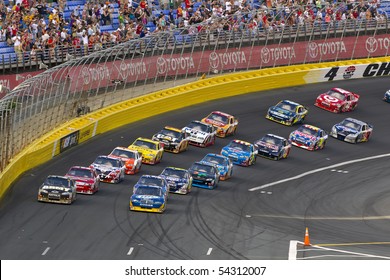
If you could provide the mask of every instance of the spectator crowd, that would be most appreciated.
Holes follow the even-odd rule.
[[[45,67],[43,56],[49,54],[52,59],[59,58],[62,50],[79,49],[87,52],[98,50],[106,46],[144,37],[154,33],[186,27],[192,32],[198,32],[206,28],[212,28],[218,30],[246,29],[251,30],[258,29],[269,30],[307,23],[311,24],[322,23],[330,24],[345,21],[349,19],[358,20],[383,20],[384,15],[378,12],[380,5],[380,0],[359,1],[351,0],[342,1],[338,0],[195,0],[185,0],[178,2],[169,1],[164,3],[153,0],[85,0],[83,5],[71,6],[72,1],[62,0],[26,0],[10,0],[6,2],[0,0],[0,40],[13,47],[16,54],[21,58],[27,52],[40,63],[40,68]],[[208,23],[192,29],[188,27],[199,23]],[[104,26],[112,26],[113,30],[105,31]],[[238,13],[244,16],[238,17],[228,17]],[[216,17],[226,19],[219,21],[212,21]]]

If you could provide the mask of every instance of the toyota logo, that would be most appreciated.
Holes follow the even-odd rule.
[[[318,55],[318,46],[316,42],[310,42],[307,47],[307,49],[308,53],[311,58],[316,58]]]
[[[127,64],[123,61],[121,61],[121,63],[119,67],[119,74],[122,79],[122,80],[126,80],[129,74],[127,70]]]
[[[271,58],[270,51],[267,47],[263,47],[265,48],[262,48],[261,53],[261,59],[263,63],[267,63],[269,62]]]
[[[215,70],[216,68],[217,70],[219,66],[219,62],[218,55],[216,52],[212,52],[209,56],[209,63],[211,68]]]
[[[84,85],[86,85],[90,83],[90,76],[89,69],[87,67],[83,67],[81,72],[82,72],[81,74],[84,81]]]
[[[373,37],[370,37],[366,39],[366,49],[368,52],[369,53],[373,53],[377,50],[378,46],[378,44],[377,40]]]
[[[165,59],[161,57],[160,56],[157,60],[157,70],[158,74],[163,74],[167,72],[167,63]]]

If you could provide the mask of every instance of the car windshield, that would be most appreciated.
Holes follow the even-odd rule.
[[[93,173],[92,171],[88,169],[78,168],[72,168],[68,171],[67,175],[71,176],[80,177],[89,178],[93,178]]]
[[[331,90],[327,92],[327,96],[328,95],[332,97],[336,98],[340,100],[345,100],[345,95],[339,92],[332,90]]]
[[[168,136],[172,138],[180,138],[181,134],[181,132],[176,131],[172,130],[164,129],[159,133],[162,134],[165,136]]]
[[[105,157],[98,157],[94,162],[94,164],[102,165],[106,166],[115,167],[120,167],[119,161],[113,158]]]
[[[191,167],[190,169],[193,171],[195,171],[209,174],[213,174],[214,172],[214,171],[213,167],[205,164],[194,163]]]
[[[113,150],[111,154],[112,155],[123,158],[135,158],[135,155],[133,151],[126,150],[122,149],[117,149],[117,148]]]
[[[281,139],[267,135],[262,138],[261,137],[261,141],[262,141],[269,144],[276,145],[281,145],[282,143],[282,139]]]
[[[133,144],[133,145],[143,148],[157,150],[158,148],[157,149],[157,144],[152,142],[141,140],[137,139]]]
[[[239,142],[232,141],[229,145],[229,147],[234,149],[239,150],[246,152],[250,152],[250,146],[243,143],[237,143]]]
[[[226,165],[227,163],[227,159],[223,157],[219,157],[210,155],[206,155],[203,159],[203,161],[205,161],[213,163],[219,165]]]
[[[318,130],[313,129],[308,127],[302,126],[297,130],[300,132],[307,135],[316,136],[318,135]]]
[[[295,104],[289,103],[285,101],[282,101],[278,103],[277,106],[278,107],[288,111],[295,112],[295,108],[298,106]]]
[[[49,177],[45,180],[44,185],[51,186],[68,187],[69,185],[69,180],[67,178],[53,177]]]
[[[342,121],[341,124],[342,125],[346,127],[351,128],[355,130],[360,131],[361,125],[356,123],[349,120],[346,120],[346,119]]]
[[[180,177],[180,178],[185,176],[186,171],[184,170],[169,168],[165,168],[161,174],[161,175],[165,176],[176,177]]]
[[[138,181],[137,183],[139,184],[151,186],[163,186],[164,184],[164,182],[162,178],[154,177],[150,177],[142,176]]]
[[[205,124],[198,122],[191,122],[187,127],[192,129],[204,132],[210,132],[209,130],[209,126]]]
[[[209,119],[219,122],[226,124],[228,123],[228,118],[227,116],[216,113],[212,113],[206,118]]]
[[[158,196],[162,196],[161,188],[156,187],[140,186],[141,187],[136,188],[134,194],[139,195],[143,195]]]

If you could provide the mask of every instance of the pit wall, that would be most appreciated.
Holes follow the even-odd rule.
[[[12,160],[0,175],[0,200],[13,182],[26,171],[39,165],[43,164],[67,149],[84,142],[97,135],[130,123],[166,112],[209,101],[249,93],[287,87],[291,87],[313,83],[390,75],[390,57],[342,61],[337,62],[280,67],[228,74],[211,78],[201,79],[195,82],[145,95],[122,102],[91,113],[68,122],[34,142]]]

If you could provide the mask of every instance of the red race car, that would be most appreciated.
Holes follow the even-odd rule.
[[[346,112],[354,110],[356,108],[360,96],[358,94],[339,88],[333,88],[325,93],[319,95],[316,100],[314,105],[320,108],[336,113]]]
[[[76,192],[78,193],[89,194],[93,194],[99,190],[100,181],[98,176],[94,169],[89,167],[76,166],[72,166],[69,170],[65,176],[70,178],[75,181],[76,188]]]

